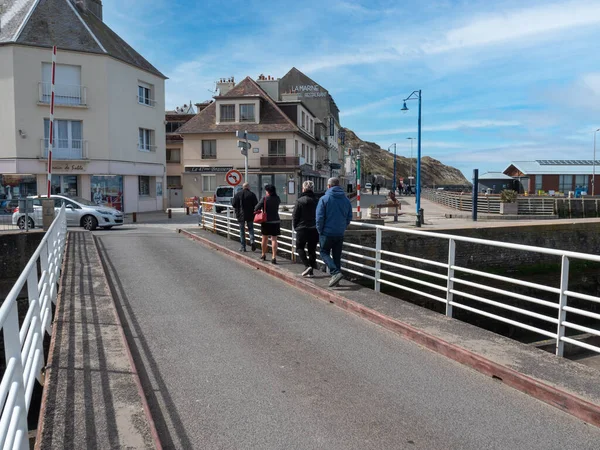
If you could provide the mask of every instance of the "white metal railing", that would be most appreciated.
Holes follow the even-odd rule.
[[[87,88],[79,85],[73,85],[55,84],[55,96],[54,100],[56,105],[69,106],[87,106]],[[40,82],[38,85],[39,102],[43,104],[50,104],[51,98],[51,83]]]
[[[138,95],[137,98],[138,103],[144,105],[148,106],[153,107],[156,105],[156,100],[148,98],[149,97],[143,97]]]
[[[157,146],[156,145],[142,144],[141,145],[138,141],[138,149],[139,151],[150,152],[155,152],[157,148]]]
[[[36,379],[43,384],[43,375],[42,371],[45,359],[43,344],[45,333],[51,334],[52,304],[56,302],[57,288],[67,233],[65,208],[64,204],[15,284],[0,307],[0,328],[3,332],[6,369],[0,381],[0,449],[29,449],[27,417]],[[26,285],[29,305],[25,318],[20,326],[17,304],[18,297]]]
[[[53,160],[77,160],[88,159],[88,141],[77,139],[55,139],[53,143],[52,156]],[[48,158],[49,139],[42,139],[40,144],[41,152],[41,156],[44,160]]]
[[[583,342],[566,335],[568,330],[600,337],[600,314],[595,312],[600,302],[600,297],[572,291],[569,286],[570,261],[580,261],[590,263],[600,263],[600,256],[575,252],[409,229],[369,224],[361,222],[351,222],[352,226],[375,232],[375,247],[345,242],[342,259],[344,272],[372,281],[374,290],[378,293],[383,285],[422,296],[445,305],[446,316],[452,317],[454,307],[548,337],[556,340],[556,355],[563,356],[565,342],[600,354],[600,347]],[[457,247],[463,244],[491,247],[540,255],[551,255],[560,259],[560,278],[556,287],[466,267],[457,263],[456,258]],[[388,251],[382,247],[383,233],[394,233],[446,241],[448,258],[442,261]],[[239,237],[239,227],[231,206],[219,204],[219,209],[227,209],[225,214],[216,214],[212,202],[201,202],[200,225],[205,229]],[[295,231],[282,227],[279,239],[279,251],[289,254],[292,260],[296,260]],[[520,286],[538,292],[537,296],[523,294],[516,291]],[[544,328],[539,324],[526,323],[523,318],[535,319],[549,325]],[[544,312],[531,308],[534,304],[544,308]],[[287,216],[291,219],[291,213],[280,212],[281,217]],[[573,298],[579,303],[577,308],[573,306]],[[461,299],[467,299],[471,305],[465,304]],[[546,294],[546,298],[539,298],[541,293]],[[474,277],[486,280],[477,282]],[[518,301],[518,306],[509,304]],[[589,321],[582,324],[582,319]]]

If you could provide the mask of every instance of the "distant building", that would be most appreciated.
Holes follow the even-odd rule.
[[[588,192],[588,196],[592,194],[592,175],[594,172],[594,162],[591,160],[538,160],[534,161],[515,161],[510,163],[503,173],[518,181],[521,192],[526,191],[532,195],[540,191],[546,192],[553,191],[568,194],[569,191],[575,191],[579,186]],[[600,193],[598,184],[600,176],[596,175],[595,182],[595,194]],[[596,163],[595,171],[598,173],[599,168]]]
[[[503,190],[515,190],[519,191],[520,188],[518,182],[512,177],[501,172],[487,172],[479,177],[478,192],[482,192],[492,194],[499,194]]]

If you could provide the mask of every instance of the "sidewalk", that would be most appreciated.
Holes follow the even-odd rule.
[[[554,355],[488,331],[380,293],[345,280],[335,289],[326,288],[330,277],[320,273],[313,279],[306,279],[300,276],[303,266],[278,257],[278,265],[274,266],[259,260],[260,253],[241,253],[237,251],[239,244],[235,241],[197,228],[178,230],[199,243],[227,255],[248,266],[265,272],[297,288],[322,300],[327,301],[386,328],[431,350],[501,381],[510,386],[596,426],[600,426],[600,371]]]
[[[138,378],[113,301],[103,268],[91,233],[70,231],[55,318],[36,444],[37,449],[124,448],[131,449],[161,448]]]

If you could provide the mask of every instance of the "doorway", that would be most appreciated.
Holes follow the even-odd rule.
[[[72,197],[78,196],[78,176],[74,175],[52,175],[51,182],[51,194],[56,195],[64,195]]]
[[[259,177],[259,183],[258,187],[259,199],[263,197],[266,193],[264,189],[266,185],[270,184],[274,184],[274,175],[271,174],[267,175],[260,174]]]

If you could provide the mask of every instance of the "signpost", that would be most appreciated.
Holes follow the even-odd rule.
[[[241,148],[241,153],[245,158],[245,167],[244,180],[248,183],[248,150],[252,148],[248,141],[255,141],[255,142],[259,141],[259,136],[255,134],[249,133],[245,130],[243,131],[239,130],[235,132],[238,139],[243,139],[246,141],[238,141],[238,148]]]
[[[226,173],[225,178],[226,182],[230,185],[234,187],[239,185],[240,184],[242,180],[242,176],[240,172],[236,169],[232,169]]]

